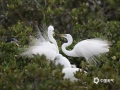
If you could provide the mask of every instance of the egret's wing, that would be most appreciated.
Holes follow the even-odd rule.
[[[41,27],[42,35],[46,41],[49,41],[48,34],[48,26],[47,28],[46,24],[42,24]]]
[[[41,46],[43,44],[41,43],[48,42],[49,41],[48,36],[48,29],[45,24],[42,24],[39,29],[39,27],[38,27],[37,23],[32,24],[34,25],[35,36],[36,37],[30,36],[30,45],[37,46]]]
[[[105,53],[109,51],[109,47],[110,43],[109,45],[108,41],[100,39],[86,39],[88,40],[84,40],[80,42],[77,44],[76,45],[74,48],[76,52],[79,56],[81,56],[85,57],[88,61],[91,57],[91,63],[93,59],[93,62],[95,60],[94,56],[97,55],[101,55],[99,54]]]
[[[34,27],[35,25],[36,36],[37,38],[42,40],[45,41],[49,41],[48,34],[48,26],[47,28],[46,24],[41,24],[39,28],[38,25],[35,24]]]
[[[52,60],[54,60],[57,52],[57,49],[55,45],[46,40],[46,36],[45,39],[42,34],[43,34],[42,31],[42,30],[46,30],[44,29],[44,25],[41,29],[40,31],[37,25],[38,24],[34,24],[35,29],[36,33],[36,37],[34,37],[30,36],[30,41],[31,39],[30,44],[30,46],[20,55],[27,56],[31,56],[39,54],[41,57],[41,55],[45,55],[47,59]],[[46,33],[47,35],[47,32]],[[44,34],[45,36],[45,33]]]
[[[32,24],[34,25],[35,35],[35,37],[41,41],[41,42],[45,41],[45,39],[42,34],[42,30],[44,29],[42,26],[40,30],[37,24],[37,23]]]
[[[102,53],[105,53],[109,51],[109,45],[110,45],[107,40],[97,39],[87,39],[89,40],[84,40],[84,42],[80,42],[84,44],[84,46],[87,50],[88,51],[93,55],[98,55]]]
[[[32,36],[29,36],[29,46],[41,46],[43,42],[44,41],[39,40],[39,38],[36,38]]]
[[[54,60],[56,56],[57,52],[55,45],[50,43],[51,42],[42,42],[44,43],[40,43],[40,45],[34,45],[30,46],[21,54],[22,56],[33,57],[35,55],[41,55],[39,56],[44,55],[45,55],[48,60]]]

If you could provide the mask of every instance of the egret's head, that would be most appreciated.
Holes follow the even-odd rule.
[[[63,37],[67,39],[71,39],[72,38],[70,34],[60,34],[60,37]]]
[[[51,24],[48,28],[48,33],[52,34],[53,36],[54,32],[54,28]]]
[[[60,37],[64,37],[67,41],[67,42],[72,43],[73,41],[73,39],[71,35],[69,34],[60,34]]]

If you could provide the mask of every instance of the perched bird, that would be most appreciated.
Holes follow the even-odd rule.
[[[79,71],[83,71],[79,68],[76,68],[76,66],[71,64],[69,60],[61,54],[59,52],[58,46],[56,41],[53,36],[48,36],[52,38],[49,38],[50,42],[51,42],[55,45],[58,50],[58,53],[56,54],[55,65],[58,65],[59,64],[63,66],[62,73],[64,73],[65,74],[63,78],[66,79],[70,79],[70,81],[75,81],[79,79],[75,78],[74,74],[78,71],[81,70]],[[88,72],[84,71],[85,74],[88,74],[86,73]],[[54,29],[50,29],[52,30]],[[50,30],[49,32],[51,32]],[[53,32],[54,31],[52,31],[52,32]]]
[[[47,35],[48,38],[44,37],[46,38],[43,37],[40,31],[41,30],[37,30],[37,34],[39,35],[36,35],[40,37],[34,38],[33,38],[31,42],[34,43],[26,49],[26,50],[20,55],[25,56],[33,57],[33,55],[37,55],[37,54],[41,56],[41,55],[45,55],[48,60],[50,60],[54,61],[55,58],[57,53],[58,53],[58,50],[56,46],[52,43],[51,42],[54,42],[52,38],[54,32],[52,31],[54,30],[53,26],[50,25],[48,28],[47,33],[48,33],[48,37]],[[51,41],[50,43],[49,38]]]
[[[67,47],[72,44],[73,40],[72,36],[69,34],[62,34],[59,36],[66,38],[68,42],[63,44],[62,45],[62,50],[67,56],[76,57],[83,57],[87,60],[89,64],[93,64],[91,63],[95,62],[96,59],[94,57],[95,55],[99,55],[103,53],[105,53],[109,51],[109,45],[110,45],[107,40],[98,39],[94,38],[96,39],[90,39],[84,40],[80,42],[77,43],[72,50],[66,50],[66,46]]]
[[[78,71],[82,72],[82,69],[78,68],[75,67],[77,66],[70,64],[70,63],[68,59],[60,54],[59,53],[56,57],[55,65],[58,65],[59,64],[63,66],[62,73],[64,73],[65,74],[63,78],[66,79],[70,79],[70,81],[77,81],[78,79],[73,75]],[[85,76],[87,74],[86,70],[85,72],[84,70]]]
[[[55,65],[61,64],[61,66],[62,64],[65,69],[65,67],[70,68],[71,68],[71,65],[69,60],[61,54],[59,53],[59,49],[56,41],[53,36],[54,32],[54,27],[53,26],[49,26],[50,29],[48,29],[48,33],[52,33],[52,35],[50,34],[48,34],[48,38],[51,43],[55,45],[57,49],[57,53],[55,59]]]
[[[59,52],[58,46],[56,41],[53,37],[54,32],[54,28],[51,24],[48,28],[47,35],[48,33],[47,37],[44,38],[43,36],[45,36],[38,30],[37,29],[38,34],[37,32],[38,36],[37,34],[38,37],[37,38],[33,38],[33,42],[34,42],[32,46],[30,46],[24,53],[23,51],[22,55],[30,56],[39,54],[37,55],[45,55],[48,60],[51,60],[55,62],[55,65],[58,65],[59,64],[63,66],[63,68],[62,73],[66,73],[65,74],[64,78],[68,78],[72,81],[76,80],[78,79],[74,77],[74,73],[77,73],[75,72],[80,70],[81,72],[81,69],[74,67],[76,68],[73,68],[71,67],[76,65],[71,65],[69,60],[61,54]]]

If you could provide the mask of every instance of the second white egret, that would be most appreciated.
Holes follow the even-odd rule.
[[[96,39],[90,39],[84,40],[80,42],[77,43],[72,50],[66,50],[66,46],[67,47],[72,44],[73,40],[72,36],[69,34],[62,34],[59,36],[66,38],[68,42],[63,44],[62,46],[62,50],[67,56],[76,57],[85,57],[85,58],[88,62],[88,63],[92,64],[95,60],[94,57],[95,55],[99,55],[103,53],[105,53],[109,51],[109,45],[110,45],[107,40],[98,39],[94,38]]]

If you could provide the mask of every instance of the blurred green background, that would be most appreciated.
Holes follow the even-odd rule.
[[[0,0],[0,86],[1,90],[97,90],[120,90],[120,0]],[[110,50],[107,54],[104,54],[97,58],[101,63],[100,67],[95,65],[91,66],[82,57],[78,58],[69,57],[63,54],[61,50],[61,45],[65,41],[56,35],[55,38],[58,44],[60,52],[69,59],[72,64],[76,64],[80,68],[89,72],[88,75],[83,75],[85,74],[79,72],[75,74],[75,77],[79,78],[82,80],[74,82],[70,82],[69,79],[63,80],[64,74],[61,73],[62,67],[60,66],[54,66],[52,61],[49,66],[45,57],[43,56],[36,56],[33,58],[20,57],[21,48],[27,47],[29,43],[29,39],[28,39],[30,35],[34,36],[34,29],[32,23],[36,21],[40,27],[42,24],[46,24],[46,26],[53,25],[56,33],[68,33],[72,35],[74,40],[73,44],[66,49],[72,49],[76,43],[82,40],[92,38],[100,38],[108,40],[112,43]],[[95,77],[102,79],[114,79],[114,82],[105,83],[100,81],[99,84],[92,83]],[[17,38],[20,47],[18,47],[12,43],[6,43],[7,38],[8,39],[12,37]]]

